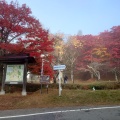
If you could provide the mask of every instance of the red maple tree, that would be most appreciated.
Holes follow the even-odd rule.
[[[40,23],[39,20],[38,20],[31,15],[32,13],[29,7],[26,6],[26,4],[24,4],[21,6],[16,2],[11,1],[11,3],[9,4],[4,0],[2,1],[0,1],[0,54],[1,56],[7,54],[11,53],[15,54],[24,53],[30,53],[30,56],[33,56],[36,60],[36,64],[32,66],[29,66],[29,69],[34,73],[40,73],[41,63],[41,57],[40,59],[41,54],[43,54],[47,57],[45,59],[50,62],[45,62],[44,67],[45,69],[44,73],[48,74],[52,76],[53,72],[51,66],[52,58],[53,58],[51,54],[50,54],[53,50],[53,40],[49,39],[49,31],[45,30]]]
[[[109,63],[110,61],[110,66],[120,68],[120,26],[115,26],[113,27],[112,27],[110,31],[106,31],[100,34],[100,36],[103,40],[104,38],[104,40],[106,44],[105,44],[108,51],[110,55],[110,59]]]

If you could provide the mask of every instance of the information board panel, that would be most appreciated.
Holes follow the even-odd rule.
[[[24,69],[24,65],[19,65],[21,64],[17,65],[7,65],[6,76],[5,83],[14,84],[15,83],[16,84],[20,82],[23,82]]]

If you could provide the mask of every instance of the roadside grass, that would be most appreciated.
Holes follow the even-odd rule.
[[[120,82],[112,81],[95,81],[91,80],[89,81],[85,81],[75,80],[75,83],[74,84],[70,81],[69,80],[67,84],[62,84],[62,88],[67,89],[72,89],[87,90],[92,90],[93,88],[93,87],[97,90],[109,90],[120,89]],[[56,84],[51,84],[50,87],[53,88],[58,88],[58,85]]]
[[[37,108],[60,107],[78,106],[85,106],[110,105],[120,105],[120,90],[98,90],[94,91],[90,90],[81,90],[75,89],[77,90],[71,89],[63,89],[62,94],[60,97],[58,94],[58,89],[51,88],[50,87],[47,95],[46,89],[43,89],[43,93],[41,95],[39,90],[35,92],[28,92],[27,96],[22,96],[20,90],[19,92],[7,93],[5,95],[1,95],[0,98],[0,110],[17,109]]]

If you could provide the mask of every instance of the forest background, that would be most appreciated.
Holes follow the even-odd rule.
[[[80,31],[75,35],[71,35],[67,36],[63,33],[51,34],[50,35],[49,30],[44,29],[41,24],[37,19],[33,17],[31,9],[24,4],[20,6],[17,2],[12,2],[9,4],[4,0],[0,2],[0,56],[4,56],[10,54],[17,54],[28,53],[35,58],[36,62],[34,65],[29,65],[28,70],[33,74],[39,75],[41,71],[42,61],[41,55],[44,55],[44,71],[43,71],[45,75],[50,75],[51,79],[56,78],[58,74],[57,71],[54,71],[53,68],[54,65],[62,64],[66,65],[66,69],[63,72],[64,75],[67,75],[70,80],[74,83],[75,79],[82,80],[96,79],[97,80],[114,80],[119,81],[120,73],[120,26],[113,26],[110,30],[102,31],[97,35],[82,35],[82,32]],[[2,76],[2,68],[3,70],[2,63],[0,69]]]

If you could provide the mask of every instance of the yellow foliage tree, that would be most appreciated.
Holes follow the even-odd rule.
[[[107,48],[103,47],[95,47],[97,48],[93,48],[92,55],[97,58],[102,62],[106,61],[110,56],[111,55],[107,52]]]
[[[82,48],[83,44],[83,42],[77,39],[77,36],[70,36],[70,43],[76,48]]]

